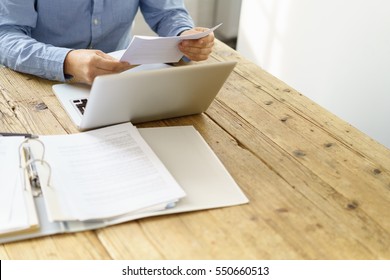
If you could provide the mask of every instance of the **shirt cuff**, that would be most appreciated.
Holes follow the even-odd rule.
[[[73,49],[62,48],[58,48],[55,52],[54,56],[53,57],[50,61],[49,63],[53,65],[49,66],[53,71],[52,73],[53,75],[52,79],[55,80],[62,81],[60,82],[65,82],[69,80],[74,77],[64,74],[64,65],[65,59],[68,54]]]

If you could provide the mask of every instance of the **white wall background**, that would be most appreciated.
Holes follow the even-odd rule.
[[[184,0],[186,7],[189,11],[196,25],[202,27],[212,27],[222,22],[223,24],[215,33],[218,38],[226,40],[237,38],[240,12],[241,0]],[[134,35],[155,35],[150,29],[144,21],[142,15],[138,13],[135,21],[135,25],[133,31]]]
[[[243,0],[237,48],[239,52],[291,86],[381,143],[390,148],[390,1],[386,0]]]

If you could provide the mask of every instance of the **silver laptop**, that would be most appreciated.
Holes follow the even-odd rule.
[[[210,64],[199,64],[175,67],[170,67],[166,65],[155,66],[140,66],[120,74],[99,76],[94,81],[92,87],[76,84],[58,84],[53,86],[53,91],[73,121],[81,131],[90,129],[129,121],[137,123],[202,113],[207,109],[234,68],[237,62],[219,62]]]

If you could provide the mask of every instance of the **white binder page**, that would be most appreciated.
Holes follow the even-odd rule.
[[[166,213],[172,212],[172,213],[214,208],[223,207],[248,203],[249,201],[245,195],[219,159],[200,134],[193,126],[178,126],[176,127],[146,128],[139,129],[142,136],[158,156],[187,194],[187,196],[179,201],[175,208],[164,211]]]
[[[0,137],[0,234],[28,228],[30,224],[28,218],[27,208],[24,197],[23,192],[24,187],[22,183],[19,165],[19,155],[18,151],[20,143],[23,141],[24,137]]]
[[[26,202],[25,198],[23,194],[23,187],[21,183],[21,177],[17,176],[16,180],[13,186],[14,191],[9,199],[12,202],[10,206],[11,207],[8,212],[9,215],[6,220],[0,221],[0,235],[14,232],[19,231],[30,228],[29,214],[28,214]]]
[[[9,218],[11,209],[11,205],[13,202],[12,198],[15,193],[15,186],[16,178],[18,174],[19,166],[19,161],[18,148],[24,137],[0,137],[0,200],[0,225]]]
[[[129,123],[99,129],[73,135],[43,136],[39,138],[45,143],[47,156],[46,160],[50,163],[52,171],[52,184],[48,187],[57,193],[57,197],[66,208],[63,212],[77,220],[88,220],[101,219],[121,215],[141,209],[161,204],[165,205],[184,196],[184,192],[161,162],[141,137],[136,128]],[[61,220],[52,213],[51,218]],[[51,211],[49,204],[47,211]]]
[[[172,63],[177,62],[183,57],[183,53],[179,50],[178,45],[182,40],[199,39],[205,37],[219,27],[222,24],[220,24],[204,32],[181,36],[165,37],[143,36],[134,36],[129,46],[122,56],[120,60],[129,62],[131,64],[139,64],[162,63]]]

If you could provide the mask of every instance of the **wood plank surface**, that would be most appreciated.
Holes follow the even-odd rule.
[[[248,205],[143,219],[94,231],[54,236],[0,245],[0,258],[5,259],[390,259],[390,151],[364,134],[253,64],[225,45],[217,41],[213,57],[205,63],[220,61],[238,61],[236,68],[215,100],[205,114],[148,123],[139,127],[194,125],[217,155],[250,200]],[[53,134],[76,133],[77,129],[71,122],[51,91],[52,82],[0,68],[0,130],[41,134]]]

